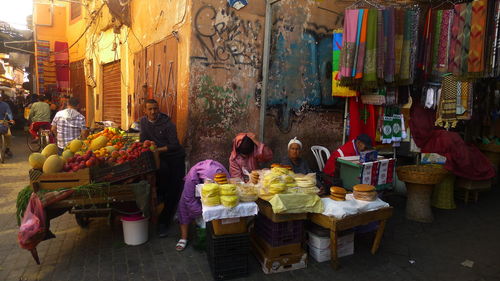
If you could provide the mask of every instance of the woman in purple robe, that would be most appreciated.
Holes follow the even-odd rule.
[[[178,216],[180,227],[181,237],[176,246],[176,250],[180,251],[184,250],[187,244],[189,225],[192,222],[198,217],[202,215],[202,208],[201,199],[195,196],[196,192],[196,185],[201,184],[207,179],[213,180],[216,173],[225,173],[229,178],[229,174],[226,168],[218,162],[213,160],[206,160],[198,163],[191,168],[185,178],[185,182],[178,208]]]

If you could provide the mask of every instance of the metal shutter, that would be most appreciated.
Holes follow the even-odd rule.
[[[102,93],[103,101],[102,99],[103,108],[102,121],[112,121],[121,126],[121,79],[120,60],[114,62],[103,65],[103,95]]]

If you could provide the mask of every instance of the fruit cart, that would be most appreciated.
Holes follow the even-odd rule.
[[[86,227],[91,217],[106,216],[112,218],[119,205],[138,203],[137,205],[148,206],[152,221],[156,221],[154,209],[156,205],[156,172],[159,160],[156,152],[149,151],[142,154],[136,159],[112,166],[106,164],[93,166],[73,172],[45,173],[35,169],[30,170],[30,181],[33,191],[42,193],[51,191],[74,190],[69,196],[46,207],[47,210],[60,210],[63,214],[66,210],[75,215],[77,223],[82,227]],[[148,190],[139,184],[146,182],[149,186]],[[142,199],[142,203],[138,202],[138,197],[148,196]]]

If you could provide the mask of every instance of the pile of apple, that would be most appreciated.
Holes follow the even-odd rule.
[[[87,168],[98,164],[104,161],[104,159],[96,156],[93,152],[89,150],[85,154],[81,155],[77,154],[71,158],[67,159],[66,163],[63,166],[63,171],[66,172],[75,172],[81,169]]]
[[[138,142],[133,143],[129,148],[125,150],[113,151],[110,158],[109,157],[108,162],[119,164],[137,159],[142,153],[149,151],[155,151],[156,147],[154,142],[147,140],[142,143]]]

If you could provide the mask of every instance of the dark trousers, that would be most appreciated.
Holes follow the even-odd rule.
[[[164,203],[164,207],[159,216],[159,223],[164,224],[168,226],[170,224],[177,209],[178,203],[183,190],[183,179],[185,175],[185,168],[184,155],[179,157],[160,157],[160,168],[157,175],[158,181],[158,189],[157,187],[159,201]]]

